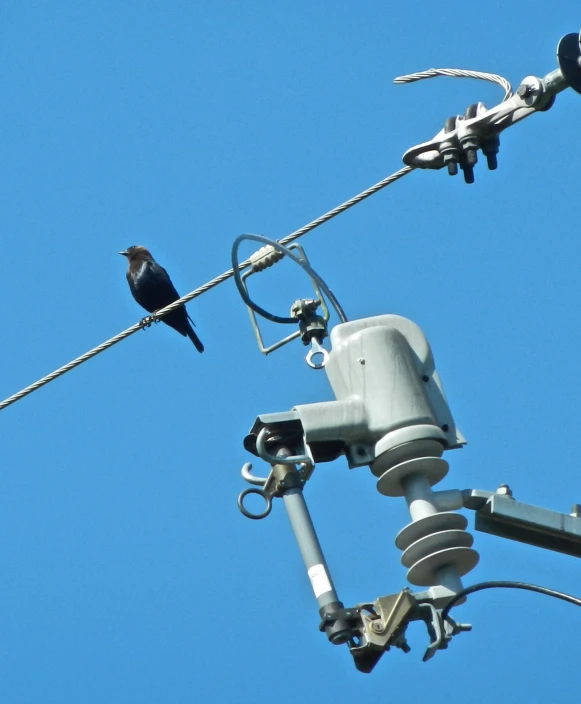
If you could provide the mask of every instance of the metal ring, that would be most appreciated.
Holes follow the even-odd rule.
[[[312,459],[306,455],[307,454],[283,457],[276,457],[272,455],[266,450],[265,446],[266,436],[270,433],[266,426],[261,429],[258,435],[256,442],[256,447],[258,455],[265,461],[272,465],[277,464],[287,465],[298,464],[305,464],[312,466],[313,464]]]
[[[238,497],[237,504],[240,511],[243,515],[250,519],[257,520],[267,517],[271,511],[272,507],[272,497],[260,489],[252,488],[248,488],[240,493]],[[244,502],[245,497],[250,494],[255,494],[259,495],[264,499],[266,506],[262,513],[252,513],[246,509],[243,502]]]
[[[317,349],[311,349],[308,353],[306,357],[306,361],[309,366],[314,369],[323,369],[327,362],[329,355],[328,351],[324,347],[320,347]],[[313,361],[313,357],[316,355],[322,355],[322,360],[318,363]]]

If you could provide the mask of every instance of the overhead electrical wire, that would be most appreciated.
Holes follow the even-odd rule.
[[[149,326],[180,306],[205,293],[235,275],[234,269],[230,269],[182,297],[170,305],[156,312],[59,368],[18,392],[0,402],[0,411],[61,376],[133,334],[139,330]],[[285,245],[293,241],[345,211],[398,180],[412,171],[414,167],[406,166],[399,170],[331,210],[281,239],[278,243]],[[505,91],[503,102],[512,96],[511,84],[503,77],[496,74],[460,69],[433,69],[405,75],[393,79],[395,84],[409,83],[438,76],[464,77],[490,81],[500,85]],[[249,266],[253,261],[249,258],[238,265],[238,272]]]
[[[461,590],[451,598],[441,612],[442,619],[446,619],[451,609],[462,599],[470,594],[480,591],[493,588],[505,588],[525,590],[534,592],[560,599],[581,607],[581,599],[568,594],[545,587],[536,585],[530,583],[514,581],[488,581],[473,585]]]
[[[234,275],[234,270],[230,269],[182,297],[166,307],[149,316],[61,367],[0,402],[0,411],[89,360],[138,331],[156,322],[175,309],[201,295],[230,278]],[[406,166],[302,227],[281,239],[280,244],[285,245],[295,240],[393,183],[414,170],[412,167]],[[238,269],[242,270],[251,264],[251,260],[247,259],[239,265]]]

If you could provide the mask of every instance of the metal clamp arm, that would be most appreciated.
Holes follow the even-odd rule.
[[[535,112],[548,110],[553,104],[556,94],[569,87],[581,93],[581,43],[578,34],[569,34],[561,39],[557,52],[559,68],[542,78],[531,76],[525,77],[514,95],[493,108],[487,109],[483,102],[469,106],[464,115],[447,119],[443,129],[432,139],[408,149],[403,156],[404,163],[411,167],[437,170],[447,166],[450,174],[455,176],[460,166],[468,183],[473,183],[473,168],[477,161],[477,152],[480,148],[486,156],[490,170],[497,167],[496,155],[499,147],[499,133]]]

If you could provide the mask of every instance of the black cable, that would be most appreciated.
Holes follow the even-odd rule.
[[[442,619],[445,620],[453,606],[460,600],[469,594],[492,588],[503,588],[520,589],[539,593],[557,598],[581,607],[581,599],[552,589],[524,582],[510,581],[489,581],[473,585],[462,590],[452,597],[441,612]]]
[[[337,299],[324,281],[307,262],[294,255],[291,250],[278,242],[264,236],[244,233],[238,236],[233,243],[231,256],[235,282],[240,295],[247,306],[263,317],[276,323],[289,324],[297,324],[296,318],[278,316],[270,313],[253,302],[250,298],[242,282],[239,266],[238,251],[242,241],[249,240],[272,246],[276,250],[287,256],[302,268],[316,282],[332,304],[341,322],[347,322],[347,318]]]

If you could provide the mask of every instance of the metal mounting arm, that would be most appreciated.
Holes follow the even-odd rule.
[[[501,485],[495,493],[471,490],[462,491],[464,498],[464,506],[475,511],[475,529],[490,534],[581,558],[581,507],[575,503],[570,514],[566,514],[531,505],[514,500],[512,492],[507,485]]]

